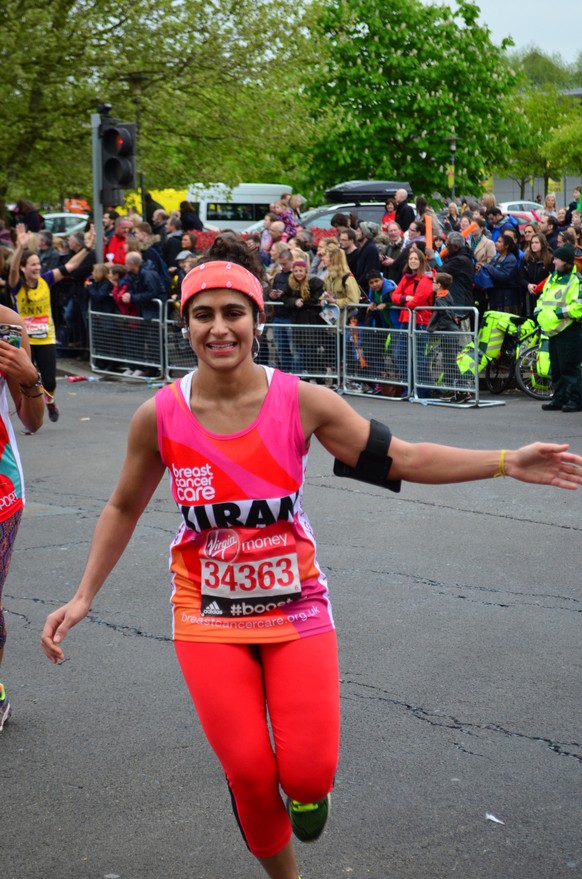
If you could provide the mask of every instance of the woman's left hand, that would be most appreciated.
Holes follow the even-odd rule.
[[[38,380],[38,372],[25,349],[21,347],[16,347],[1,339],[0,340],[0,371],[20,384],[25,385],[32,385]]]
[[[569,444],[560,445],[536,442],[527,446],[506,453],[505,462],[505,471],[506,475],[525,482],[550,485],[565,489],[575,489],[582,484],[582,457],[573,453],[568,452]]]

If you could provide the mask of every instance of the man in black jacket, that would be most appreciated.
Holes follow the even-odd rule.
[[[374,239],[381,232],[378,223],[362,221],[356,230],[356,239],[359,244],[359,249],[355,275],[356,279],[361,290],[367,293],[368,287],[368,277],[371,271],[381,271],[380,256],[379,251]]]
[[[404,189],[397,190],[395,195],[396,203],[396,213],[395,220],[399,225],[402,232],[406,232],[411,224],[415,219],[415,211],[408,203],[408,192]]]
[[[165,226],[166,234],[166,238],[162,246],[162,255],[169,269],[174,268],[177,272],[178,268],[176,258],[177,254],[182,250],[182,224],[179,219],[171,215],[166,222]]]
[[[339,236],[339,246],[344,251],[350,271],[357,277],[357,268],[360,251],[356,243],[357,238],[355,230],[351,228],[341,229]]]
[[[453,282],[449,291],[456,308],[472,308],[474,304],[473,282],[475,271],[475,265],[471,250],[464,238],[459,232],[451,232],[447,239],[447,254],[443,264],[443,270],[452,276]],[[458,311],[457,316],[461,318],[462,314]]]
[[[148,265],[143,263],[142,256],[139,252],[130,252],[127,256],[125,262],[127,273],[120,283],[128,285],[128,291],[123,294],[122,301],[127,304],[133,304],[137,308],[139,316],[150,319],[160,318],[159,305],[153,300],[161,300],[165,298],[160,279],[157,272]]]

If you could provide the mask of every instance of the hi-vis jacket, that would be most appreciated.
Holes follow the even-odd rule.
[[[563,331],[574,322],[582,320],[582,276],[573,270],[567,274],[552,273],[547,280],[540,294],[534,314],[543,332],[551,337]]]

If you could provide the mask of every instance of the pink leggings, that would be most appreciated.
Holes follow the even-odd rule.
[[[323,799],[332,788],[338,760],[339,744],[339,674],[335,631],[279,644],[245,645],[175,641],[175,648],[180,665],[206,735],[224,769],[234,801],[238,820],[249,850],[259,858],[271,857],[285,847],[291,836],[290,823],[279,787],[292,799],[308,804]],[[274,749],[269,735],[267,709],[272,730]]]

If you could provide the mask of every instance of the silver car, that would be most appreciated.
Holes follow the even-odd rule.
[[[60,213],[49,213],[43,214],[44,228],[53,233],[53,235],[65,237],[72,233],[85,231],[88,222],[90,218],[88,214],[64,212]]]

